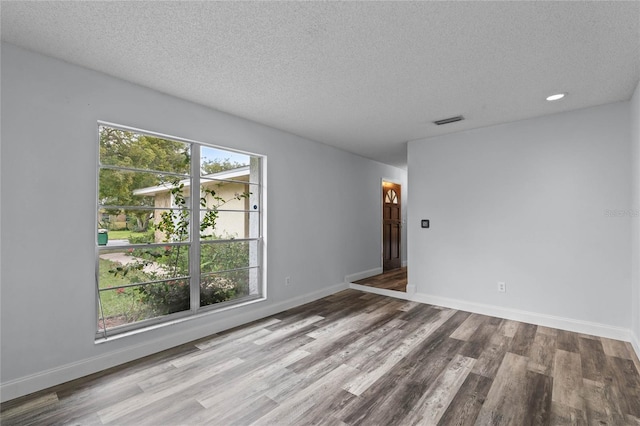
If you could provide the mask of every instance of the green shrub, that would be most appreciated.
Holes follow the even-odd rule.
[[[141,299],[153,312],[157,316],[170,314],[183,311],[190,309],[190,288],[187,280],[176,280],[136,287]],[[222,287],[217,285],[216,280],[209,277],[203,279],[200,285],[200,306],[206,306],[230,300],[236,297],[237,292],[235,287],[227,283]]]
[[[215,275],[201,277],[200,284],[200,306],[206,306],[230,300],[241,296],[243,293],[238,291],[241,286],[241,282],[221,276]]]
[[[190,293],[188,281],[182,280],[176,280],[142,286],[136,288],[140,296],[141,301],[145,303],[157,316],[174,313],[190,309]]]
[[[149,231],[151,232],[140,233],[136,232],[132,232],[128,238],[130,244],[138,244],[151,243],[155,242],[154,231]]]

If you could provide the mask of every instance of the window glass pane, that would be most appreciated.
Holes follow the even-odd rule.
[[[100,164],[130,168],[188,174],[190,169],[190,149],[189,144],[125,130],[117,129],[99,125],[100,145]]]
[[[101,306],[107,330],[119,326],[178,312],[190,310],[190,295],[188,278],[160,283],[150,284],[128,287],[117,287],[101,289],[100,294]],[[98,318],[98,331],[104,330],[103,320]]]
[[[102,311],[107,330],[111,328],[140,321],[154,316],[150,309],[141,300],[137,287],[131,287],[127,288],[115,288],[100,291],[100,298]],[[101,317],[98,318],[98,329],[101,330],[104,328]]]
[[[101,169],[99,175],[99,184],[98,203],[102,205],[123,206],[174,207],[189,207],[181,202],[190,195],[190,180],[186,178],[180,178],[175,176],[144,172],[138,172],[123,170]]]
[[[132,247],[100,251],[99,258],[99,278],[100,288],[104,288],[127,285],[178,277],[189,276],[189,255],[187,246],[166,246],[153,248],[136,248]]]
[[[127,209],[123,210],[102,208],[98,212],[98,246],[119,246],[133,244],[176,242],[184,242],[189,241],[189,223],[190,211],[183,209]]]
[[[200,156],[201,158],[201,162],[200,167],[202,176],[209,175],[214,175],[219,173],[246,167],[250,165],[250,156],[248,155],[216,148],[204,146],[201,146]]]
[[[190,213],[186,210],[156,210],[154,213],[154,238],[156,243],[169,242],[184,242],[190,240],[190,225],[189,227]]]
[[[201,273],[209,273],[241,268],[245,268],[251,266],[257,266],[258,256],[258,241],[240,241],[238,242],[230,241],[211,244],[201,244],[201,257],[200,261]]]
[[[257,281],[254,277],[259,272],[257,268],[248,269],[221,273],[206,275],[201,277],[200,284],[200,306],[206,306],[218,303],[246,297],[256,294],[255,289],[251,288],[256,285]]]
[[[257,212],[229,211],[202,210],[200,213],[200,236],[202,240],[237,239],[258,238],[258,230],[257,225],[259,217]]]
[[[254,194],[258,194],[259,189],[256,184],[245,183],[240,181],[224,181],[201,178],[201,207],[212,208],[231,210],[250,210],[250,200]]]

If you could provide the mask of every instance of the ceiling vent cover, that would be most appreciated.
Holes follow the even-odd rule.
[[[464,120],[464,117],[460,115],[461,116],[457,116],[444,119],[435,121],[433,122],[437,125],[442,125]]]

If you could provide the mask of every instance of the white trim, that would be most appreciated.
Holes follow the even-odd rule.
[[[407,293],[350,283],[349,288],[366,292],[433,305],[512,320],[569,331],[630,342],[640,360],[640,339],[629,329],[586,321],[519,310],[455,299],[447,298],[420,293],[411,294],[407,285]]]
[[[96,339],[94,343],[98,345],[112,342],[119,339],[124,339],[137,334],[143,334],[151,330],[169,327],[173,325],[192,321],[219,315],[223,312],[232,310],[236,310],[249,305],[265,302],[267,299],[265,295],[260,297],[234,303],[231,301],[226,302],[222,307],[214,305],[209,305],[203,310],[195,314],[191,314],[190,311],[183,311],[184,315],[171,320],[163,320],[163,318],[159,318],[158,321],[147,326],[143,326],[126,330],[115,334],[108,334],[107,338],[104,338],[104,333],[98,331],[96,334]]]
[[[399,185],[402,187],[403,183],[402,181],[394,178],[386,178],[382,177],[380,181],[380,188],[382,187],[382,183],[385,182],[386,182]]]
[[[402,268],[407,267],[408,263],[408,261],[407,260],[403,260],[402,263],[402,267],[404,267]]]
[[[29,375],[0,384],[0,401],[4,402],[13,399],[125,363],[229,329],[241,325],[296,307],[344,290],[348,288],[347,283],[340,283],[311,293],[296,297],[264,307],[257,307],[253,310],[218,319],[213,323],[204,324],[198,327],[164,335],[156,339],[117,350],[79,361]]]
[[[631,336],[631,340],[630,342],[632,346],[635,351],[637,357],[640,361],[640,337],[637,335],[632,333]]]
[[[575,332],[631,342],[633,333],[629,329],[592,322],[514,309],[497,306],[478,303],[457,299],[453,299],[430,295],[423,293],[416,293],[411,300],[423,303],[436,305],[459,310],[497,317]]]
[[[358,290],[370,293],[397,298],[405,300],[412,300],[410,296],[407,293],[399,291],[385,289],[375,288],[377,287],[366,286],[358,284],[350,283],[349,286],[350,289]]]
[[[383,273],[383,267],[378,267],[372,269],[352,274],[345,276],[345,283],[349,283],[374,276],[379,275]]]

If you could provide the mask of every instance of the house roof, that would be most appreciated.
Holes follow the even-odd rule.
[[[211,179],[216,181],[214,182],[225,181],[230,181],[239,180],[250,175],[250,165],[238,168],[210,174],[204,175],[200,179]],[[133,195],[154,195],[168,191],[174,186],[170,182],[156,186],[148,187],[137,189],[133,191]],[[188,188],[191,183],[190,179],[183,179],[178,182]]]

